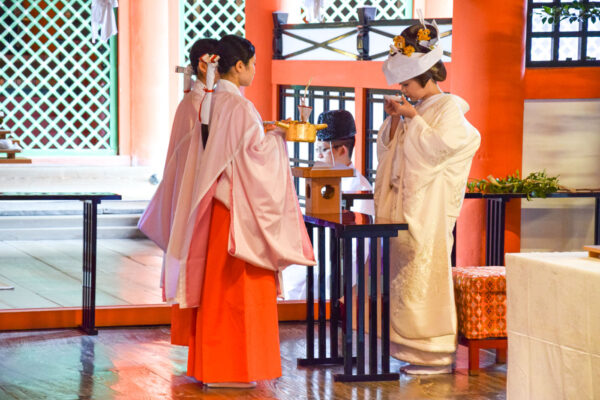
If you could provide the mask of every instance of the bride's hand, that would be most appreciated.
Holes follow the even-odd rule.
[[[400,102],[392,100],[385,99],[384,104],[384,111],[388,114],[392,116],[402,116],[412,118],[417,115],[417,111],[408,101],[404,95],[401,96],[402,100]]]

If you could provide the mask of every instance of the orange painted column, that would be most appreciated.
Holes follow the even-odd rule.
[[[521,169],[522,161],[525,54],[526,0],[455,0],[453,11],[453,36],[451,85],[453,93],[462,97],[472,106],[466,117],[480,131],[482,138],[481,146],[474,159],[470,177],[481,179],[491,174],[498,178]],[[457,230],[457,265],[482,265],[484,250],[483,243],[484,202],[480,200],[467,200],[461,213]],[[507,209],[505,251],[517,253],[520,249],[520,200],[510,200]]]
[[[129,67],[129,82],[121,82],[128,87],[130,100],[129,119],[131,161],[132,165],[144,165],[156,167],[157,171],[162,171],[169,139],[171,121],[170,102],[170,76],[172,72],[169,68],[169,6],[169,2],[157,2],[150,7],[145,2],[133,1],[128,1],[129,27],[128,33],[130,42]]]
[[[245,8],[246,16],[245,28],[246,34],[246,38],[254,44],[256,51],[257,64],[256,65],[256,73],[252,84],[245,91],[245,97],[252,101],[256,108],[259,112],[263,120],[273,120],[278,116],[273,113],[274,108],[272,103],[277,100],[273,95],[274,91],[272,85],[271,73],[272,69],[271,65],[273,53],[272,49],[273,31],[272,13],[280,9],[281,4],[281,0],[246,0]]]
[[[361,174],[365,175],[365,158],[366,150],[365,146],[366,128],[366,122],[365,118],[366,110],[366,87],[354,86],[355,96],[355,113],[354,113],[356,129],[357,129],[355,140],[355,147],[353,156],[354,158],[353,162],[354,166]]]

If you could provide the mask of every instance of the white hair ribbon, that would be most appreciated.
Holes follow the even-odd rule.
[[[207,64],[206,82],[206,86],[204,89],[205,95],[200,106],[199,115],[199,119],[201,123],[202,138],[203,146],[205,147],[207,143],[209,131],[210,115],[212,96],[213,91],[214,93],[215,77],[218,64],[219,56],[212,54],[204,54],[200,59]]]
[[[216,70],[217,70],[219,57],[218,55],[210,54],[204,54],[200,59],[207,64],[206,83],[206,87],[204,90],[206,93],[204,97],[201,105],[200,116],[200,123],[208,125],[210,121],[210,110],[211,106],[212,94],[214,90]]]

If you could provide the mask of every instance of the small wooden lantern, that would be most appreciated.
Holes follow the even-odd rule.
[[[292,173],[294,177],[306,178],[306,199],[305,212],[309,214],[339,214],[341,211],[341,177],[355,177],[354,169],[345,167],[292,167]]]

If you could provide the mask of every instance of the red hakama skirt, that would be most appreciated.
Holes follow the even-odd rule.
[[[279,345],[275,272],[251,265],[228,254],[228,244],[230,221],[230,212],[221,202],[214,200],[213,205],[205,273],[200,305],[198,308],[184,309],[174,306],[172,312],[172,344],[189,345],[187,375],[205,383],[230,382],[247,382],[271,379],[281,376],[281,365]],[[194,244],[194,234],[187,262],[193,264],[198,257]]]

